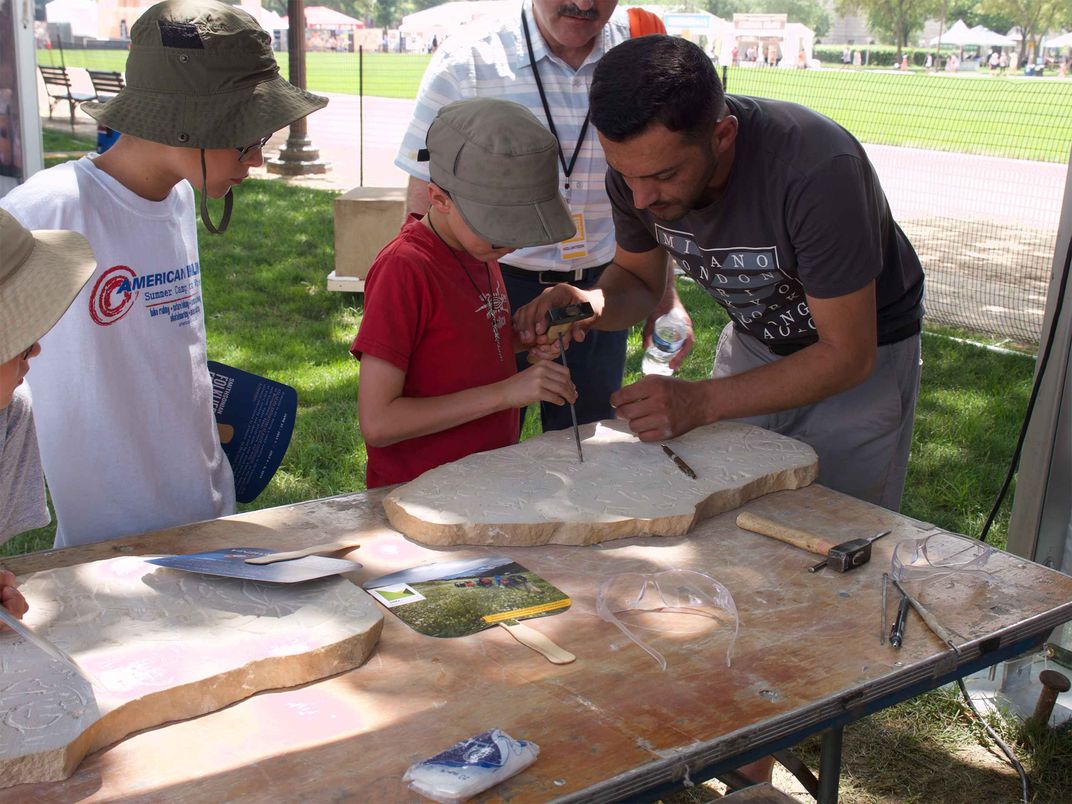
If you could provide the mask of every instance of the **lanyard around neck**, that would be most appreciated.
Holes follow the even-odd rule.
[[[569,180],[574,168],[587,132],[590,116],[590,108],[586,114],[575,148],[568,164],[567,164],[561,142],[553,120],[534,54],[531,37],[524,10],[522,10],[521,21],[528,51],[530,65],[532,69],[539,94],[545,113],[549,129],[555,137],[559,156],[565,178],[565,189],[569,191],[570,185]]]

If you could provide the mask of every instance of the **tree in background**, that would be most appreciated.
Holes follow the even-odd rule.
[[[816,0],[753,0],[749,11],[753,13],[787,13],[789,21],[802,23],[814,31],[816,37],[824,37],[829,31],[832,24],[831,17],[825,6]]]
[[[958,19],[962,19],[969,28],[982,25],[991,30],[1004,34],[1017,24],[1015,18],[1007,14],[983,10],[979,0],[951,0],[948,4],[948,8],[945,18],[950,24]]]
[[[921,30],[925,22],[940,13],[941,0],[835,0],[835,9],[839,14],[846,15],[862,12],[866,15],[869,27],[874,31],[887,35],[896,45],[898,62],[901,58],[903,49],[913,33]]]
[[[375,0],[374,5],[373,19],[377,27],[384,28],[388,28],[396,26],[400,20],[402,15],[401,10],[402,0]]]
[[[1038,53],[1041,38],[1054,26],[1067,25],[1072,21],[1072,11],[1068,0],[980,0],[979,9],[985,13],[997,15],[1013,20],[1020,29],[1023,38],[1020,47],[1021,61],[1025,60],[1028,54],[1029,43],[1034,43],[1034,52]]]
[[[724,20],[732,20],[733,13],[747,13],[748,0],[706,0],[702,7],[710,13]]]

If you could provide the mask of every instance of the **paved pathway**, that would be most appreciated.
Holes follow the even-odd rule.
[[[1026,342],[1038,340],[1067,170],[1066,165],[868,144],[867,152],[875,165],[897,220],[912,238],[930,276],[928,310],[933,320],[993,333]],[[405,187],[407,176],[392,163],[411,115],[414,101],[331,94],[329,106],[309,117],[308,134],[332,169],[325,175],[284,179],[304,185],[343,192],[358,186]],[[282,131],[270,142],[265,151],[271,155],[285,142],[287,131]],[[361,155],[362,124],[364,147]]]

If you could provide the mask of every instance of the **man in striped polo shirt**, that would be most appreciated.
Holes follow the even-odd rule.
[[[558,138],[561,188],[577,226],[578,236],[561,244],[513,251],[500,265],[512,309],[516,310],[538,296],[547,286],[565,281],[582,289],[591,289],[614,254],[615,242],[610,202],[605,191],[606,161],[598,139],[588,123],[588,90],[596,63],[607,50],[631,37],[627,12],[617,9],[617,0],[524,0],[505,15],[474,21],[442,43],[429,65],[419,91],[414,115],[394,163],[410,175],[407,196],[407,213],[425,214],[429,205],[427,164],[416,161],[418,151],[425,147],[425,133],[442,105],[470,97],[496,97],[513,101],[529,108]],[[570,345],[569,358],[572,379],[578,390],[576,409],[579,424],[614,417],[609,396],[622,385],[628,330],[611,332],[592,332],[584,342]],[[546,404],[540,406],[544,431],[571,427],[570,411]],[[664,298],[649,320],[649,325],[678,302],[671,273]],[[672,366],[676,367],[692,347],[692,332]],[[519,371],[527,366],[524,353],[519,356]]]

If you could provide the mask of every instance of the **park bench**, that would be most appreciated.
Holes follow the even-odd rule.
[[[54,66],[38,65],[41,73],[49,100],[49,116],[51,120],[55,105],[64,100],[69,104],[72,129],[74,127],[77,104],[87,100],[94,100],[97,95],[72,91],[69,75],[65,66]]]
[[[125,85],[122,73],[115,71],[87,70],[98,102],[106,102],[119,93]]]

